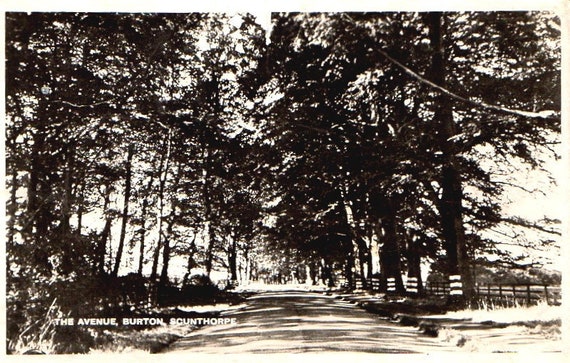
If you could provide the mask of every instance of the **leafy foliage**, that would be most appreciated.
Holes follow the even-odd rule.
[[[168,289],[179,289],[172,273],[173,266],[185,266],[183,285],[196,285],[190,276],[226,270],[231,281],[253,279],[323,281],[333,285],[343,276],[350,282],[375,274],[397,278],[397,288],[403,292],[403,274],[418,278],[426,261],[445,274],[466,274],[478,265],[531,267],[530,250],[546,250],[556,245],[557,223],[553,218],[534,221],[504,213],[502,197],[514,188],[533,194],[513,176],[517,170],[543,170],[546,158],[557,157],[560,128],[560,22],[553,14],[540,12],[400,13],[274,13],[269,38],[252,14],[159,14],[7,13],[6,18],[6,88],[7,234],[8,338],[16,341],[22,326],[42,335],[54,300],[61,315],[114,310],[157,304]],[[542,233],[535,239],[524,236],[529,230]]]

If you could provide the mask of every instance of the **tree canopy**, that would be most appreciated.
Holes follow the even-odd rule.
[[[191,275],[225,272],[228,280],[273,279],[321,280],[332,285],[344,279],[351,283],[379,274],[385,289],[387,278],[395,278],[398,291],[403,293],[406,276],[420,278],[427,263],[433,271],[462,276],[464,295],[473,295],[475,267],[534,267],[531,250],[557,249],[559,232],[557,215],[535,220],[505,212],[503,202],[513,188],[531,195],[537,192],[520,183],[515,174],[526,170],[545,171],[547,159],[557,159],[560,134],[560,27],[557,15],[546,12],[454,12],[432,13],[391,12],[351,13],[273,13],[271,29],[264,29],[251,14],[192,13],[182,14],[41,13],[6,13],[6,144],[8,307],[13,322],[31,321],[58,298],[64,310],[77,311],[79,302],[61,298],[82,285],[97,305],[114,294],[108,290],[92,291],[105,280],[121,284],[126,276],[138,276],[148,289],[148,298],[136,302],[157,304],[161,288],[189,283]],[[38,306],[23,314],[16,305],[32,301]]]

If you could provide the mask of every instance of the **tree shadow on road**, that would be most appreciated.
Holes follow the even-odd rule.
[[[420,353],[450,351],[455,351],[456,347],[445,344],[438,340],[420,334],[416,328],[399,326],[385,319],[358,308],[353,304],[316,293],[285,292],[260,293],[249,298],[247,303],[242,309],[226,312],[224,316],[236,319],[237,324],[229,325],[207,326],[176,342],[168,351],[185,350],[206,353],[272,353],[343,352],[406,353]]]

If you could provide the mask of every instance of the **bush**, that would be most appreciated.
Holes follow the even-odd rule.
[[[215,297],[219,295],[221,291],[206,275],[194,275],[187,280],[184,285],[180,288],[169,282],[168,284],[159,286],[157,292],[158,304],[162,306],[169,306],[185,304],[208,303],[215,302]]]
[[[181,293],[185,302],[189,302],[207,300],[211,299],[221,291],[218,288],[211,280],[208,276],[204,275],[194,275],[189,279],[187,284],[182,288]]]
[[[194,275],[190,277],[184,287],[189,286],[203,287],[210,286],[215,286],[215,285],[207,275],[203,275],[199,274],[201,275]]]
[[[51,353],[55,352],[55,344],[54,339],[56,332],[54,321],[60,314],[59,308],[56,304],[56,298],[52,303],[42,317],[35,319],[29,315],[22,325],[14,324],[10,325],[11,331],[8,331],[8,337],[7,354],[25,354],[31,352]]]

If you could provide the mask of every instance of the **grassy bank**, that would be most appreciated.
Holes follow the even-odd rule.
[[[182,305],[174,305],[151,308],[133,308],[118,312],[114,310],[106,311],[101,311],[96,315],[86,313],[71,317],[63,312],[57,305],[55,299],[53,305],[44,316],[28,325],[21,328],[22,333],[9,341],[7,348],[7,354],[19,355],[24,354],[75,354],[98,353],[135,352],[139,351],[154,353],[159,352],[179,338],[200,327],[200,319],[219,317],[221,311],[233,308],[243,302],[248,294],[223,291],[218,291],[206,297],[203,294],[200,298],[186,299]],[[103,317],[107,320],[111,318],[115,319],[116,324],[96,325],[82,325],[79,319]],[[171,318],[178,318],[186,320],[178,325],[169,325]],[[132,325],[123,325],[123,318],[142,321],[142,323],[126,323]],[[62,324],[60,318],[72,321],[71,324]]]
[[[557,352],[562,350],[562,342],[561,323],[563,311],[561,306],[553,306],[541,303],[535,306],[502,308],[498,306],[487,306],[481,309],[469,309],[449,312],[441,315],[428,316],[432,319],[461,319],[471,322],[467,325],[443,325],[438,334],[438,339],[452,343],[465,351],[490,353],[495,352]]]
[[[480,304],[477,308],[473,308],[454,311],[450,311],[444,314],[429,316],[432,317],[446,317],[456,319],[469,319],[474,322],[480,322],[491,321],[499,323],[504,323],[513,324],[519,322],[542,321],[552,321],[561,319],[563,311],[561,306],[554,306],[541,302],[536,305],[526,306],[504,307],[499,305],[485,304]]]

